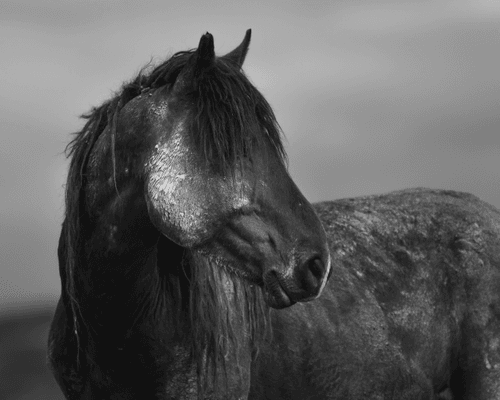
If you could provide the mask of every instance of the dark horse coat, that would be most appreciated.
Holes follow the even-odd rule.
[[[67,399],[422,399],[446,398],[483,400],[500,399],[500,211],[470,195],[448,191],[417,189],[310,205],[287,174],[278,125],[268,103],[240,70],[250,42],[250,30],[241,45],[225,56],[215,57],[212,35],[204,35],[197,50],[180,52],[150,72],[143,71],[113,98],[86,115],[87,123],[70,145],[71,162],[66,189],[66,212],[58,248],[62,292],[49,335],[49,363]]]
[[[433,399],[436,394],[449,387],[455,399],[500,399],[500,211],[471,195],[450,191],[412,189],[381,195],[319,203],[315,207],[325,227],[332,256],[332,277],[319,300],[272,313],[274,342],[258,359],[252,377],[253,388],[250,398],[316,399]]]

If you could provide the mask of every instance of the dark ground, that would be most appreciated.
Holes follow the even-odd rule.
[[[48,331],[54,307],[47,306],[30,308],[0,314],[0,400],[63,400],[64,398],[46,365],[46,347]]]

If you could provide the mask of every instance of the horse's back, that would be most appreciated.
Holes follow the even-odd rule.
[[[316,204],[316,209],[325,227],[332,256],[333,274],[321,297],[315,301],[273,313],[274,342],[267,355],[261,356],[254,370],[255,393],[264,398],[315,398],[348,399],[369,398],[429,399],[450,385],[456,398],[492,399],[500,397],[500,211],[471,195],[448,191],[413,189],[388,194],[327,202]]]

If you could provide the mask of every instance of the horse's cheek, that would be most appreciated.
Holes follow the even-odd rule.
[[[236,212],[249,207],[252,190],[251,185],[244,179],[239,170],[233,172],[237,175],[233,178],[215,175],[203,167],[203,163],[184,141],[179,130],[164,143],[156,146],[151,156],[145,166],[147,171],[146,188],[146,199],[150,217],[154,225],[168,238],[181,246],[189,248],[203,243],[212,238],[220,227]]]
[[[183,174],[166,175],[160,174],[152,174],[148,183],[147,192],[147,201],[149,214],[152,221],[159,230],[171,240],[184,247],[193,247],[209,239],[220,224],[220,219],[226,208],[223,199],[219,198],[221,194],[210,183],[199,178]]]
[[[165,235],[170,239],[180,245],[186,247],[190,247],[196,244],[204,234],[203,224],[200,217],[203,213],[201,208],[194,196],[189,196],[185,187],[182,183],[183,177],[177,177],[174,179],[167,177],[158,178],[153,176],[148,185],[147,200],[149,214],[154,225]],[[198,215],[198,219],[194,218]]]

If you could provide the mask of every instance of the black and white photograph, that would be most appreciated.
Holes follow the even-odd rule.
[[[0,9],[0,400],[57,399],[173,399],[500,400],[500,0],[407,0],[255,1],[1,0]]]

